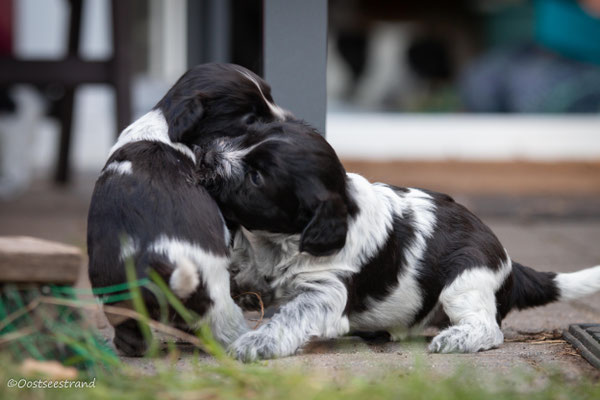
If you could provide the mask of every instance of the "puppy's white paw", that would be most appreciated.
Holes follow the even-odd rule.
[[[490,349],[499,346],[503,341],[503,335],[499,328],[495,327],[486,329],[482,327],[466,325],[460,326],[452,326],[446,329],[434,337],[428,348],[430,352],[443,353],[471,353]]]
[[[267,359],[279,357],[279,349],[278,340],[271,336],[258,331],[251,331],[239,337],[229,348],[230,355],[239,360],[245,362],[251,362],[260,359]]]
[[[450,327],[434,337],[428,348],[430,352],[442,353],[463,352],[469,352],[465,350],[465,343],[468,337],[461,330],[455,327]]]

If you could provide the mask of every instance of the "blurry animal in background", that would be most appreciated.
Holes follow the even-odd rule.
[[[386,1],[346,0],[330,0],[329,5],[330,9],[328,59],[328,92],[335,104],[357,106],[376,110],[403,111],[455,110],[456,106],[449,97],[456,74],[477,49],[478,21],[474,14],[475,5],[462,0],[450,3],[438,0],[431,0],[409,3],[398,3]]]
[[[89,277],[94,289],[126,282],[125,264],[129,259],[134,262],[138,279],[147,276],[148,268],[157,271],[186,306],[202,316],[210,325],[216,339],[227,346],[247,329],[240,309],[231,300],[228,270],[228,253],[229,233],[216,203],[195,178],[196,157],[190,147],[224,135],[234,136],[243,134],[256,123],[287,119],[290,115],[273,103],[269,87],[260,77],[240,66],[228,64],[205,64],[193,68],[183,75],[152,110],[124,130],[110,151],[107,161],[95,185],[88,216],[88,231]],[[142,355],[147,347],[137,322],[131,319],[121,320],[108,317],[115,330],[114,345],[126,355]],[[144,300],[152,318],[159,318],[159,304],[153,294],[146,288],[142,288]],[[170,317],[174,324],[184,323],[173,313]]]
[[[268,323],[239,337],[229,348],[234,356],[245,361],[291,355],[312,337],[336,337],[352,331],[388,331],[394,340],[419,330],[441,313],[449,323],[428,345],[431,352],[477,352],[502,345],[501,321],[511,311],[579,297],[600,290],[600,266],[572,273],[539,272],[513,261],[491,230],[478,218],[447,195],[426,190],[370,183],[359,175],[346,173],[334,150],[321,136],[305,124],[274,124],[260,133],[216,140],[204,153],[207,157],[200,178],[217,201],[226,219],[241,226],[234,236],[232,262],[238,264],[240,279],[260,287],[268,286],[281,308]]]

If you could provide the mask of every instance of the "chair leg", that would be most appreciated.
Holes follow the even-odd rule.
[[[59,143],[57,164],[55,175],[55,183],[64,184],[68,183],[70,176],[70,152],[72,132],[73,113],[75,88],[66,88],[63,98],[59,100],[58,109],[58,115],[61,126],[61,130]]]
[[[63,98],[59,100],[57,113],[61,124],[61,130],[55,176],[55,182],[59,184],[64,184],[68,183],[70,176],[70,158],[69,160],[72,133],[73,111],[74,103],[75,87],[66,87]],[[80,42],[80,38],[82,15],[82,0],[70,0],[71,12],[69,23],[68,50],[69,56],[77,56]]]

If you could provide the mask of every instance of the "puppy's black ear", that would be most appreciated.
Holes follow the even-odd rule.
[[[202,118],[204,113],[204,109],[200,95],[194,95],[177,101],[171,100],[162,107],[169,127],[169,136],[172,142],[184,142],[193,138],[192,132],[197,126]]]
[[[326,256],[331,255],[342,248],[345,244],[348,227],[347,216],[347,207],[341,197],[336,194],[323,201],[320,202],[312,218],[302,233],[300,244],[300,251],[308,253],[315,256]]]

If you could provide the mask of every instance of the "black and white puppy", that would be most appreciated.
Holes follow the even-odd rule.
[[[447,195],[420,189],[395,187],[379,183],[372,184],[359,175],[346,173],[334,151],[322,137],[304,125],[275,125],[259,134],[215,141],[209,153],[214,173],[203,176],[226,218],[242,226],[235,234],[232,257],[241,270],[235,279],[260,288],[266,287],[284,304],[268,323],[238,338],[230,348],[236,357],[245,361],[291,355],[312,336],[335,337],[353,330],[370,331],[385,330],[398,339],[426,325],[436,313],[444,312],[451,325],[440,332],[428,346],[431,352],[475,352],[499,346],[504,340],[500,324],[509,311],[575,298],[600,290],[600,266],[573,273],[538,272],[513,261],[491,230],[474,215]]]
[[[182,76],[154,108],[123,131],[110,151],[107,161],[95,185],[88,216],[88,231],[89,277],[94,289],[126,282],[124,263],[129,259],[134,260],[138,278],[146,277],[148,268],[156,270],[169,284],[174,293],[184,300],[184,304],[208,321],[217,340],[227,345],[247,330],[241,311],[233,302],[230,295],[228,246],[229,234],[216,203],[202,186],[197,186],[195,153],[190,148],[224,135],[234,136],[243,134],[256,123],[288,119],[288,113],[274,104],[269,87],[263,80],[245,68],[228,64],[206,64],[195,67]],[[142,355],[147,346],[135,320],[108,319],[115,328],[114,343],[119,350],[130,355]],[[159,305],[150,291],[143,288],[144,299],[151,315],[158,318]]]

